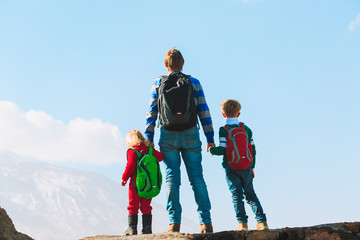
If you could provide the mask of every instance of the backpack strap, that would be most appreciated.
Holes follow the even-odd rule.
[[[139,158],[144,155],[140,153],[137,149],[133,148],[129,148],[128,151],[130,150],[134,150],[138,157]],[[153,155],[153,151],[154,151],[152,147],[149,146],[148,149],[148,155]]]
[[[168,75],[161,75],[160,77],[159,75],[160,83],[160,85],[162,81],[163,82],[165,78],[165,81],[168,77]]]
[[[184,73],[180,71],[178,72],[174,72],[170,73],[167,75],[162,75],[159,77],[167,77],[171,75],[175,75],[180,76],[178,75],[187,76],[185,77],[189,78],[192,76],[190,75],[184,74]]]
[[[161,178],[160,174],[161,174],[160,166],[157,160],[157,185],[160,189],[161,185],[160,187],[160,178]],[[153,150],[153,148],[149,146],[148,155],[154,156],[153,155],[154,148]]]
[[[126,151],[129,152],[127,151],[132,150],[137,154],[138,158],[139,159],[142,155],[141,154],[137,149],[133,148],[130,148]],[[130,176],[130,180],[136,190],[137,192],[138,190],[136,184],[133,178],[131,177]],[[138,160],[137,161],[137,166],[138,164]]]
[[[230,129],[230,127],[225,125],[224,127],[223,125],[224,129],[226,129],[228,132]]]
[[[133,148],[129,148],[128,151],[130,150],[134,150],[138,157],[139,159],[142,155],[137,149]]]
[[[153,155],[153,148],[149,146],[148,149],[148,155],[154,156]]]
[[[171,75],[175,75],[179,77],[180,75],[183,76],[192,84],[190,80],[191,75],[187,75],[181,72],[176,72],[178,73],[171,73],[167,75],[163,75],[159,76],[160,80],[160,84],[166,81]]]
[[[243,128],[244,128],[244,123],[242,122],[240,122],[238,127]],[[226,126],[222,126],[228,131],[232,128],[231,127],[224,125]],[[233,128],[235,128],[234,126]]]

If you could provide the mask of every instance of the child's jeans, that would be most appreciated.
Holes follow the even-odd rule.
[[[255,215],[257,222],[262,222],[266,221],[266,216],[263,211],[262,207],[258,198],[257,197],[255,192],[253,188],[253,178],[251,173],[251,169],[249,168],[245,170],[232,170],[228,165],[225,169],[227,183],[230,190],[232,194],[233,203],[236,215],[236,219],[237,219],[239,223],[247,223],[248,216],[246,214],[244,203],[243,198],[244,200],[244,194],[248,204],[252,207],[251,208]]]
[[[196,202],[198,206],[197,210],[200,216],[200,224],[211,223],[210,211],[211,207],[206,184],[203,177],[202,168],[201,142],[199,136],[199,130],[197,126],[183,131],[169,131],[161,127],[160,140],[159,144],[160,150],[164,155],[164,161],[166,168],[166,180],[168,191],[167,209],[170,223],[181,223],[181,216],[182,208],[179,200],[180,198],[180,194],[179,190],[181,182],[181,176],[180,169],[181,161],[180,154],[183,159],[189,180],[193,190]]]

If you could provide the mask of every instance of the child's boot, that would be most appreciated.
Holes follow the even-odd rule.
[[[152,215],[150,214],[145,214],[143,215],[142,216],[142,222],[143,228],[141,233],[144,234],[152,234]]]
[[[126,235],[136,235],[137,233],[138,216],[137,214],[130,214],[132,215],[128,215],[128,222],[129,226],[127,230],[123,233]]]
[[[268,230],[269,228],[267,222],[266,221],[264,222],[257,223],[257,228],[256,226],[255,230]]]
[[[248,231],[248,224],[246,223],[239,223],[238,228],[238,230],[243,231]]]

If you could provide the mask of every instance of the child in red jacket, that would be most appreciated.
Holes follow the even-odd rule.
[[[148,154],[148,146],[146,140],[139,130],[132,130],[127,133],[126,139],[126,144],[128,148],[127,155],[127,164],[124,173],[123,173],[121,185],[125,186],[130,177],[129,188],[129,205],[127,208],[129,212],[128,218],[129,228],[125,231],[125,235],[136,235],[137,233],[138,214],[139,208],[142,213],[142,221],[143,225],[142,234],[151,234],[152,232],[151,226],[152,222],[151,207],[151,199],[139,197],[136,188],[137,164],[138,157],[136,153],[132,148],[134,148],[138,151],[143,154]],[[159,162],[163,160],[164,157],[162,153],[154,149],[153,155]]]

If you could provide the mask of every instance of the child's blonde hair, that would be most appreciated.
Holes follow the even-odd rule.
[[[164,60],[165,65],[174,71],[181,71],[183,67],[184,63],[184,59],[180,51],[174,48],[172,48],[166,52]]]
[[[138,146],[142,143],[147,144],[147,140],[145,138],[139,130],[134,129],[130,131],[129,131],[126,136],[126,144],[128,148],[130,148],[134,146]]]
[[[225,101],[220,105],[222,111],[223,111],[226,116],[227,117],[231,118],[232,117],[237,117],[237,116],[241,109],[241,107],[240,103],[236,100],[232,99],[229,99]]]

